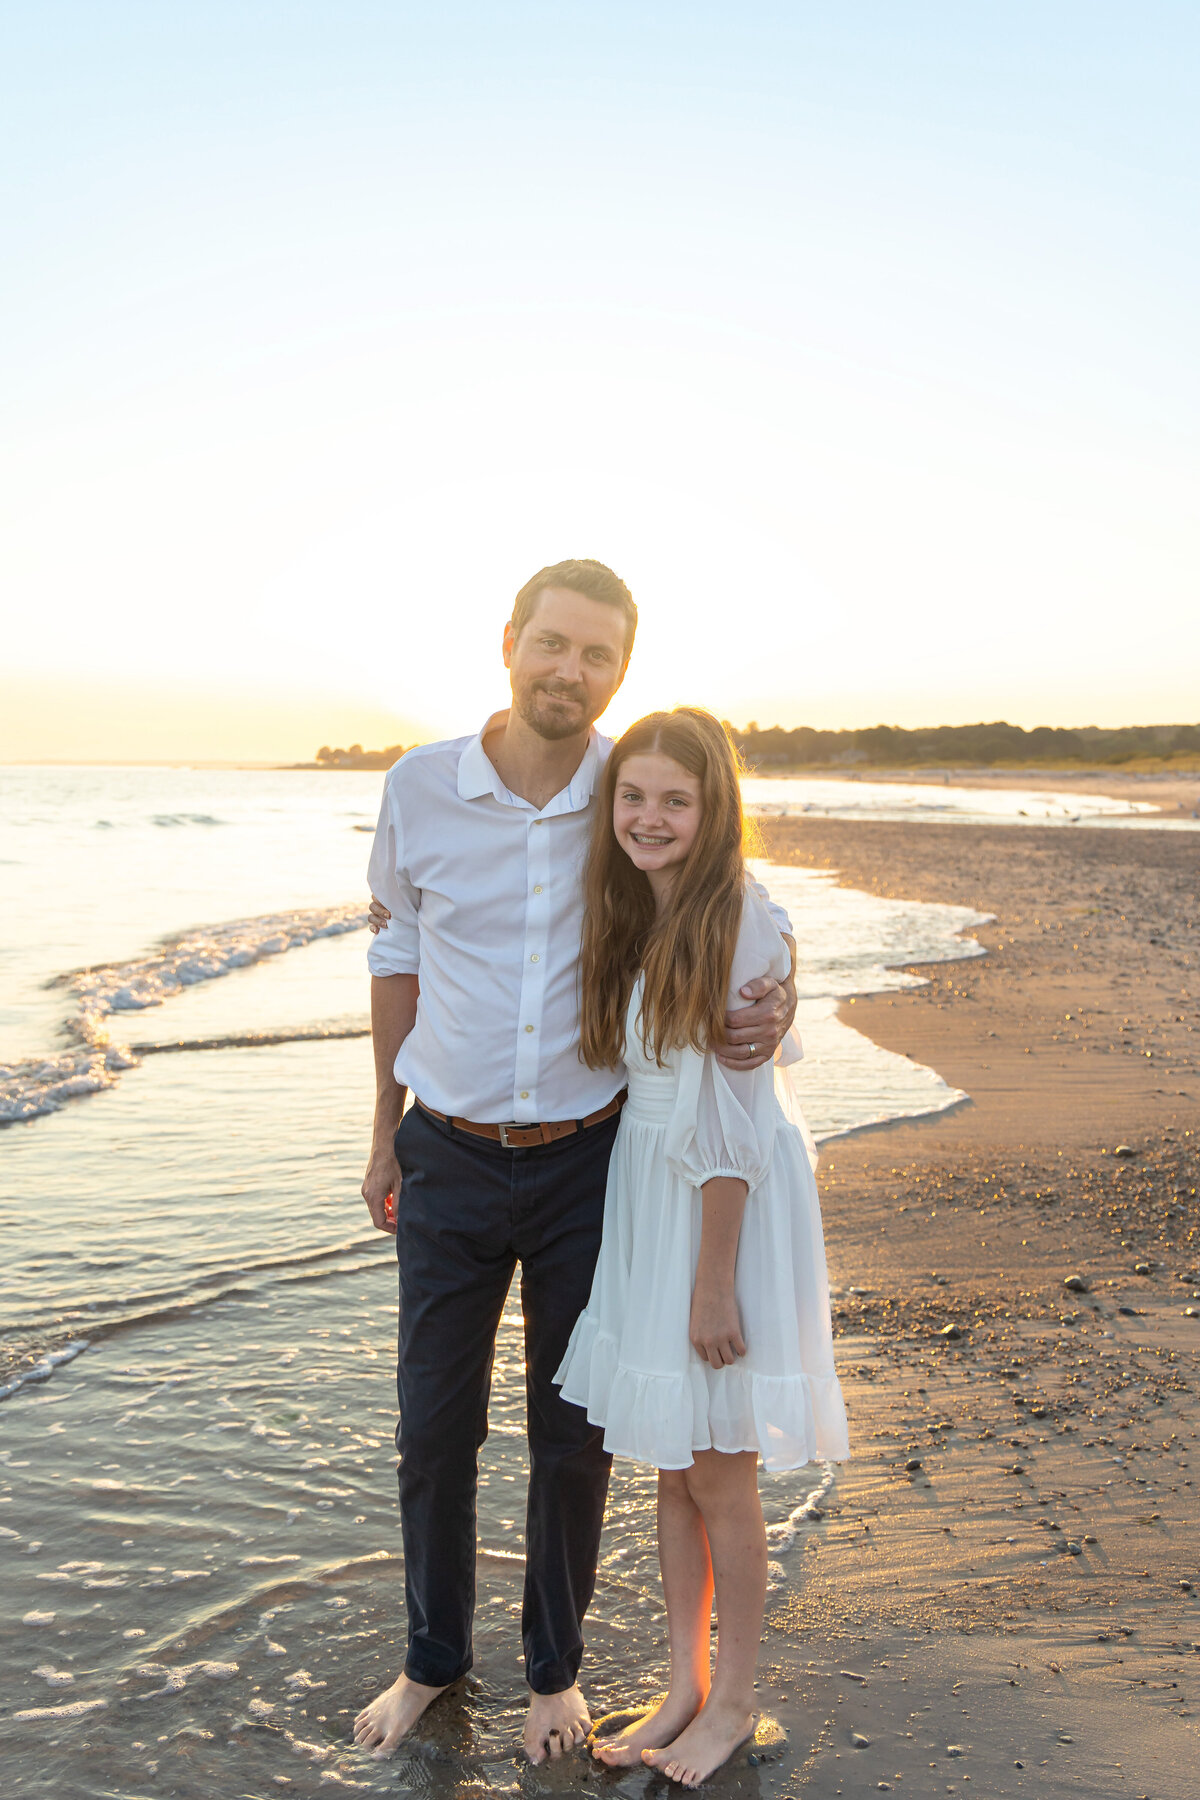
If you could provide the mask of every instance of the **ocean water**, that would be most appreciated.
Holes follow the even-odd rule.
[[[380,783],[379,775],[92,769],[0,772],[0,1139],[0,1320],[7,1345],[24,1353],[0,1408],[0,1550],[11,1629],[0,1657],[10,1792],[81,1795],[315,1793],[336,1786],[452,1794],[516,1790],[512,1746],[523,1701],[519,1660],[524,1408],[520,1320],[511,1301],[501,1331],[480,1500],[480,1600],[476,1671],[467,1692],[405,1757],[385,1770],[347,1744],[352,1714],[397,1669],[403,1612],[393,1469],[395,1283],[391,1241],[371,1230],[358,1191],[371,1116],[363,876]],[[912,981],[896,964],[976,955],[973,912],[888,901],[838,889],[828,874],[759,867],[793,916],[801,951],[802,1100],[817,1137],[959,1100],[935,1072],[883,1052],[835,1018],[838,998]],[[586,1665],[590,1690],[601,1707],[647,1698],[662,1683],[663,1623],[653,1555],[653,1472],[617,1467]],[[820,1469],[764,1483],[780,1584],[796,1578],[805,1499]]]

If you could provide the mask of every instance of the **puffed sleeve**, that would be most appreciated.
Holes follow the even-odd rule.
[[[748,1072],[733,1071],[719,1063],[713,1053],[703,1055],[691,1048],[680,1051],[676,1100],[664,1147],[668,1165],[690,1185],[698,1188],[718,1175],[744,1179],[752,1193],[769,1169],[779,1115],[772,1064]],[[755,977],[770,973],[780,980],[790,968],[790,956],[761,897],[748,886],[731,978],[729,1004],[737,1004],[737,988]]]
[[[374,936],[368,950],[368,967],[373,975],[419,974],[419,890],[413,885],[404,866],[403,812],[398,779],[399,763],[388,772],[368,868],[371,891],[392,914],[385,928]]]

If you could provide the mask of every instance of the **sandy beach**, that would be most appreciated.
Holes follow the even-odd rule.
[[[927,987],[845,1005],[843,1016],[884,1046],[928,1063],[972,1097],[956,1110],[828,1144],[819,1173],[854,1456],[805,1542],[803,1581],[782,1588],[770,1613],[768,1680],[800,1761],[770,1792],[1072,1795],[1182,1796],[1194,1792],[1195,1706],[1200,1679],[1200,1528],[1192,1477],[1200,1348],[1200,1043],[1197,1034],[1197,846],[1190,834],[803,821],[768,828],[770,857],[838,871],[841,882],[870,892],[971,905],[996,916],[978,935],[987,957],[929,969]]]

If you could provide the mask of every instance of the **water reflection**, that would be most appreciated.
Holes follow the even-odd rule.
[[[39,1391],[25,1391],[5,1408],[3,1544],[8,1605],[20,1623],[3,1655],[10,1767],[30,1795],[259,1794],[279,1786],[305,1795],[337,1786],[446,1795],[591,1781],[589,1764],[536,1774],[516,1755],[525,1700],[519,1637],[525,1477],[523,1364],[519,1317],[511,1301],[502,1326],[480,1497],[479,1599],[474,1674],[428,1717],[416,1743],[388,1765],[363,1755],[349,1741],[353,1714],[399,1667],[403,1636],[402,1571],[392,1469],[394,1275],[384,1259],[370,1272],[333,1272],[298,1292],[220,1300],[192,1318],[143,1330],[95,1347]],[[594,1710],[650,1705],[663,1682],[666,1644],[653,1541],[654,1471],[617,1465],[584,1669]],[[768,1487],[769,1514],[782,1520],[810,1486],[802,1472]],[[635,1772],[618,1791],[636,1792],[651,1777]],[[744,1759],[727,1780],[759,1779]]]

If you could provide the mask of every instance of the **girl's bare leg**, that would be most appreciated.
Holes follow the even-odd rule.
[[[644,1749],[659,1747],[677,1737],[698,1712],[710,1688],[710,1627],[713,1590],[713,1576],[703,1519],[687,1485],[690,1471],[660,1470],[658,1481],[658,1543],[663,1588],[667,1611],[670,1654],[670,1681],[668,1695],[656,1709],[615,1735],[593,1742],[593,1755],[611,1768],[638,1764]]]
[[[757,1719],[754,1678],[765,1604],[767,1555],[764,1524],[757,1483],[756,1453],[726,1454],[712,1450],[698,1453],[687,1475],[689,1492],[703,1520],[711,1555],[718,1620],[718,1649],[711,1689],[699,1713],[673,1742],[644,1750],[642,1760],[685,1786],[694,1788],[720,1767],[753,1732]]]

